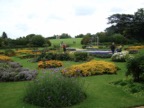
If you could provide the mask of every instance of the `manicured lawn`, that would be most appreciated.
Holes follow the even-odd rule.
[[[69,47],[78,48],[82,48],[81,42],[82,38],[69,38],[67,39],[50,39],[50,40],[53,46],[54,45],[60,45],[61,41],[62,42],[66,44],[71,46]],[[73,43],[74,42],[76,43]]]
[[[70,107],[71,108],[128,108],[133,106],[144,105],[144,97],[136,97],[126,92],[125,92],[120,88],[114,86],[109,83],[115,81],[122,79],[125,79],[126,66],[125,63],[119,63],[117,62],[116,64],[121,70],[118,71],[117,74],[113,75],[102,75],[96,76],[82,77],[81,79],[87,87],[86,91],[87,95],[87,98],[81,103],[77,105]],[[19,82],[1,82],[0,85],[0,108],[40,108],[35,106],[34,106],[24,103],[22,99],[23,99],[25,88],[30,81],[23,81]],[[13,56],[13,60],[20,63],[25,67],[32,69],[37,69],[37,63],[32,63],[28,62],[28,59],[22,59],[24,60],[14,57]],[[79,64],[78,62],[66,61],[64,61],[64,67],[66,67],[70,66],[74,64]],[[39,70],[39,74],[38,76],[39,78],[42,74],[42,70]],[[112,61],[109,59],[95,59],[99,60]]]

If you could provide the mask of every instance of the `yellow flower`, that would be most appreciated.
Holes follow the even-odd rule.
[[[0,60],[3,61],[11,61],[11,58],[7,56],[1,55],[0,56]]]
[[[50,68],[61,67],[63,65],[61,61],[55,60],[50,60],[46,61],[39,61],[38,63],[38,67],[41,68]]]
[[[131,46],[126,49],[130,50],[136,50],[143,49],[144,47],[144,45],[140,45],[142,46]]]
[[[87,76],[99,74],[103,74],[106,73],[111,74],[116,73],[117,69],[116,65],[114,63],[110,62],[100,61],[92,60],[92,61],[85,63],[77,65],[74,65],[68,68],[64,68],[66,69],[62,70],[62,74],[68,76],[81,76],[79,75],[83,76]]]

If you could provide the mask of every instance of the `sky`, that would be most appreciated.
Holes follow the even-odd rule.
[[[109,27],[107,18],[112,15],[117,13],[122,14],[134,14],[138,9],[143,8],[144,8],[144,0],[0,0],[0,37],[4,31],[5,32],[6,32],[8,37],[14,39],[21,37],[26,36],[29,34],[39,34],[45,37],[49,37],[55,35],[59,35],[63,33],[67,33],[73,37],[80,34],[84,34],[88,33],[95,34],[98,32],[102,32],[103,31],[108,27]]]

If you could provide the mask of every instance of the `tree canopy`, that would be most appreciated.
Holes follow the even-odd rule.
[[[123,35],[128,38],[135,38],[136,40],[140,40],[138,41],[144,40],[144,8],[140,8],[142,9],[138,9],[137,12],[136,11],[133,15],[129,14],[114,14],[109,17],[108,18],[108,24],[111,24],[111,26],[105,29],[107,30],[104,30],[110,34],[117,33],[119,33]]]

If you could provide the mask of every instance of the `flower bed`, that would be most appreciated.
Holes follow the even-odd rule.
[[[12,61],[10,57],[2,55],[0,55],[0,61]]]
[[[94,56],[98,58],[111,58],[112,54],[113,53],[92,53],[94,54],[89,54],[93,56]]]
[[[16,50],[17,56],[18,57],[22,59],[33,58],[41,54],[41,51],[37,51],[27,50],[18,50],[17,52]]]
[[[28,50],[24,49],[25,50],[19,50],[15,52],[17,53],[24,54],[28,54],[32,53],[32,50]]]
[[[140,46],[131,46],[126,49],[128,50],[136,50],[143,49],[144,47],[144,45]]]
[[[61,61],[54,60],[50,60],[48,61],[39,61],[38,64],[38,68],[52,68],[61,67],[63,65]]]
[[[85,63],[77,65],[74,65],[68,68],[66,68],[62,70],[62,74],[68,76],[88,76],[100,74],[106,74],[104,73],[111,74],[115,74],[117,70],[117,66],[113,63],[109,62],[101,61],[92,60],[92,61]]]
[[[0,62],[0,81],[18,81],[31,80],[35,78],[37,74],[38,74],[36,70],[30,70],[25,68],[21,68],[23,67],[18,63],[14,62],[7,61],[9,62]]]
[[[19,57],[21,59],[33,58],[37,55],[33,54],[23,54],[16,57]]]
[[[90,50],[84,50],[82,51],[76,51],[79,52],[86,52],[90,55],[100,58],[110,58],[112,55],[111,51],[97,50],[92,50],[94,51]]]

